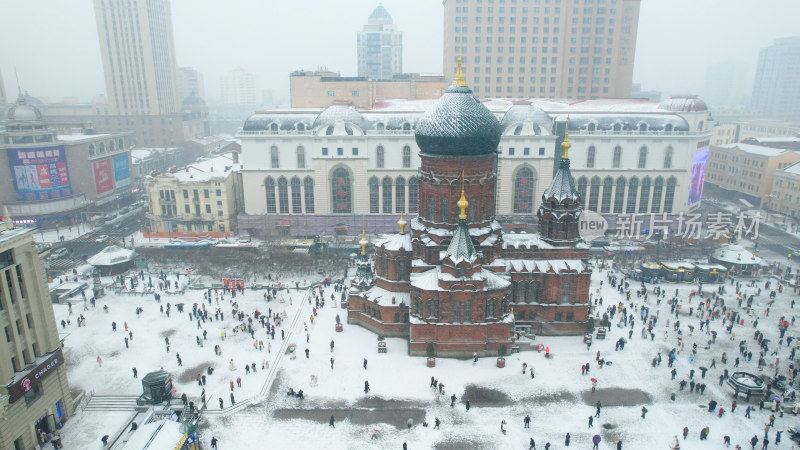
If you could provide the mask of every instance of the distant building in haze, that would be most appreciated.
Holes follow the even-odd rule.
[[[107,92],[113,115],[165,115],[178,112],[180,105],[171,19],[170,0],[95,0],[94,5]]]
[[[800,123],[800,71],[800,36],[777,39],[772,46],[760,50],[751,102],[751,107],[766,117],[788,121],[796,124]]]
[[[202,73],[191,67],[180,67],[178,70],[178,91],[179,99],[182,101],[194,94],[205,100],[204,78]]]
[[[585,1],[579,6],[569,2],[499,2],[495,4],[478,0],[444,0],[444,58],[443,65],[445,77],[449,80],[455,75],[457,58],[461,56],[466,78],[478,97],[500,97],[504,98],[539,97],[577,99],[589,99],[601,97],[630,97],[639,16],[640,0],[610,0],[603,3]]]
[[[709,66],[706,73],[704,94],[703,97],[709,104],[718,107],[728,107],[742,105],[746,105],[748,65],[740,61],[723,61]]]
[[[3,105],[7,103],[7,98],[6,94],[3,79],[1,71],[0,73],[0,105]]]
[[[255,75],[239,67],[235,69],[230,71],[220,79],[221,99],[223,104],[241,106],[250,109],[254,109],[259,106],[259,92],[257,89],[257,81]]]
[[[358,47],[358,76],[378,80],[392,79],[393,75],[402,73],[402,34],[396,29],[391,16],[383,6],[379,5],[371,14],[368,19],[368,23],[364,25],[362,31],[358,33],[357,43]]]

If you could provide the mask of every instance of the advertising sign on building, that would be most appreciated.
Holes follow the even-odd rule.
[[[22,149],[8,149],[8,157],[10,169],[14,180],[14,185],[18,201],[35,201],[66,197],[72,194],[64,149],[61,145],[57,147]]]
[[[114,187],[120,187],[131,185],[129,161],[127,154],[115,156],[113,159],[114,179]]]
[[[20,373],[15,374],[12,383],[6,386],[10,399],[12,403],[22,397],[24,394],[43,382],[44,378],[51,373],[57,368],[63,364],[63,356],[61,348],[59,348],[33,369]]]
[[[97,194],[102,194],[106,192],[111,191],[114,187],[112,176],[111,162],[110,158],[93,162],[93,169]]]

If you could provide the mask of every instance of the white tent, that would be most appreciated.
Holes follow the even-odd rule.
[[[122,272],[128,268],[136,253],[132,250],[122,248],[115,245],[110,245],[97,254],[87,259],[87,262],[93,266],[100,268],[102,272],[115,273]]]

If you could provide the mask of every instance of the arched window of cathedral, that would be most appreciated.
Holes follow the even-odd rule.
[[[570,302],[570,283],[563,283],[562,286],[562,295],[561,302],[562,304],[566,304]]]
[[[526,290],[527,284],[523,282],[519,282],[518,281],[516,290],[517,296],[517,303],[524,303],[526,300]]]
[[[487,318],[494,318],[495,316],[496,304],[496,300],[492,299],[487,302],[486,315]]]
[[[400,317],[401,317],[399,312],[395,312],[394,317],[394,322],[397,323],[401,322]]]
[[[433,221],[435,220],[435,198],[432,196],[430,196],[429,199],[428,220]]]
[[[477,206],[477,202],[476,198],[472,197],[469,201],[469,219],[470,223],[472,223],[476,222]]]
[[[622,213],[625,196],[626,179],[621,176],[616,179],[616,188],[614,206],[614,213]]]
[[[595,166],[596,150],[595,146],[590,146],[588,149],[587,153],[586,166],[588,168],[594,168]]]
[[[653,196],[652,201],[651,212],[656,213],[660,212],[661,206],[662,195],[664,184],[663,178],[659,176],[655,179],[653,189]]]
[[[382,275],[385,279],[390,277],[389,270],[389,262],[388,255],[384,254],[383,257],[383,271]]]
[[[527,299],[527,303],[533,303],[537,302],[538,290],[538,284],[534,282],[532,282],[529,286],[529,294]]]
[[[299,178],[295,176],[291,180],[291,194],[292,214],[301,214],[302,210],[301,197],[302,199],[301,190],[301,182]]]
[[[461,312],[462,306],[461,302],[453,302],[452,307],[452,323],[459,323],[462,321]]]
[[[405,211],[405,199],[406,195],[405,188],[406,183],[404,178],[401,176],[395,179],[395,212],[400,213]]]
[[[298,146],[296,150],[297,166],[298,169],[303,169],[306,167],[305,152],[304,147],[302,146]]]
[[[408,181],[408,206],[409,204],[408,211],[410,214],[414,214],[418,213],[419,190],[418,185],[418,181],[416,177],[411,177]]]
[[[468,300],[464,304],[464,323],[471,323],[472,321],[472,302]]]
[[[393,184],[392,179],[387,176],[383,178],[382,185],[382,190],[383,210],[382,208],[383,213],[392,213],[392,186]]]
[[[448,198],[444,197],[446,198],[442,198],[441,202],[440,221],[443,222],[449,222],[449,202]]]
[[[646,146],[642,146],[639,151],[638,166],[638,168],[642,169],[646,167],[647,162],[648,150]]]
[[[352,189],[350,172],[345,167],[339,167],[333,170],[331,178],[332,206],[332,213],[337,214],[347,214],[352,213]]]
[[[620,168],[621,164],[622,149],[619,145],[614,148],[613,152],[612,163],[612,167],[615,168]]]
[[[508,296],[504,296],[502,300],[502,313],[503,315],[507,313],[508,313]]]
[[[304,179],[304,186],[305,208],[305,212],[313,214],[315,210],[314,199],[314,180],[309,176]]]
[[[636,209],[636,204],[638,196],[638,188],[639,182],[638,178],[634,176],[629,180],[628,195],[627,205],[626,209],[626,213],[635,213]]]
[[[514,195],[513,212],[520,214],[531,214],[533,206],[533,192],[535,188],[535,182],[534,173],[531,168],[524,166],[517,171],[514,178]]]
[[[384,168],[385,162],[385,154],[384,147],[382,146],[378,146],[376,152],[376,167],[380,169]]]
[[[280,167],[279,164],[279,150],[276,145],[275,147],[274,145],[270,148],[271,168],[276,169]]]
[[[271,177],[266,177],[264,183],[266,199],[266,205],[267,213],[276,213],[276,205],[275,184],[275,180]]]
[[[588,182],[587,177],[583,176],[578,179],[578,183],[577,187],[578,193],[581,199],[581,202],[585,202],[587,198],[586,197]]]
[[[599,195],[601,185],[601,181],[598,176],[594,176],[591,180],[589,195],[588,209],[592,211],[597,211]]]
[[[427,300],[428,318],[436,318],[437,316],[437,303],[435,299],[432,298]]]
[[[603,187],[601,207],[601,213],[608,213],[610,212],[612,196],[613,184],[613,177],[608,176],[603,179]]]
[[[672,212],[677,181],[675,177],[670,177],[667,181],[664,204],[663,212],[668,213]]]
[[[411,166],[411,151],[410,147],[407,145],[403,147],[402,152],[402,162],[403,168],[410,168]]]
[[[288,183],[285,177],[280,177],[278,180],[278,191],[279,209],[280,213],[285,214],[289,214],[289,202],[288,187]]]
[[[487,205],[487,197],[483,195],[481,206],[481,216],[482,220],[488,220]]]
[[[665,169],[670,169],[672,166],[673,152],[673,148],[672,146],[668,146],[665,150],[664,156],[663,167]]]
[[[379,182],[377,177],[374,176],[369,179],[369,184],[370,213],[375,214],[380,213],[379,204]]]
[[[650,177],[644,177],[641,184],[641,189],[639,207],[638,213],[647,213],[651,186],[651,181]]]

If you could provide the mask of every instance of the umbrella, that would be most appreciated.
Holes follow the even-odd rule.
[[[780,399],[779,397],[773,397],[774,402],[775,401],[778,401],[779,403]]]
[[[592,439],[592,442],[595,444],[599,444],[601,442],[601,438],[600,435],[594,435]]]
[[[590,381],[596,383],[597,381],[597,379],[595,378],[591,378]]]

